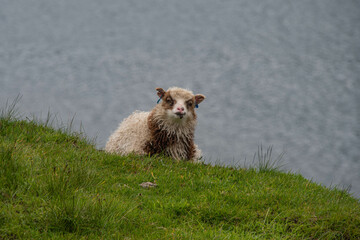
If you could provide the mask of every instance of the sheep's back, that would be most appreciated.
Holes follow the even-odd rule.
[[[123,120],[120,124],[118,128],[110,137],[105,147],[105,151],[124,155],[130,153],[141,154],[145,154],[143,149],[146,142],[150,139],[150,134],[147,123],[147,119],[149,115],[149,112],[144,112],[136,111],[127,118]]]

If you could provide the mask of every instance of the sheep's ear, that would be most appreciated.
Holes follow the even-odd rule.
[[[157,92],[157,94],[161,99],[165,94],[166,92],[161,88],[156,88]]]
[[[196,96],[195,94],[195,101],[196,105],[197,105],[203,101],[206,97],[205,96],[201,94],[197,94]]]

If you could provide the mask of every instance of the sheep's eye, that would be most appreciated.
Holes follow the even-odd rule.
[[[171,98],[167,98],[166,101],[169,105],[172,105],[173,104],[173,100]]]
[[[192,101],[189,101],[188,104],[189,107],[192,107],[193,103]]]

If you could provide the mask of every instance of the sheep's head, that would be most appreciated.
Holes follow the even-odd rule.
[[[189,119],[196,119],[195,107],[202,102],[205,98],[205,96],[201,94],[194,95],[191,91],[176,87],[172,87],[166,91],[161,88],[156,88],[157,94],[162,100],[162,108],[164,109],[167,116],[168,117],[177,121],[181,121]]]

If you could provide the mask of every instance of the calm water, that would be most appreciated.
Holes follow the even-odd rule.
[[[250,163],[259,145],[267,146],[273,145],[275,155],[285,151],[285,169],[290,169],[325,185],[352,186],[351,190],[356,197],[360,195],[360,2],[348,0],[290,1],[247,1],[243,0],[223,1],[198,0],[184,1],[170,0],[156,1],[78,0],[58,1],[36,0],[0,0],[0,99],[2,107],[7,99],[14,99],[19,92],[23,97],[19,106],[22,113],[45,117],[49,109],[65,122],[76,114],[75,126],[82,122],[89,137],[97,137],[97,144],[100,149],[104,146],[108,137],[122,119],[135,110],[150,110],[157,102],[155,87],[181,86],[208,96],[198,109],[199,121],[195,140],[204,152],[206,163],[244,164],[246,158]]]

